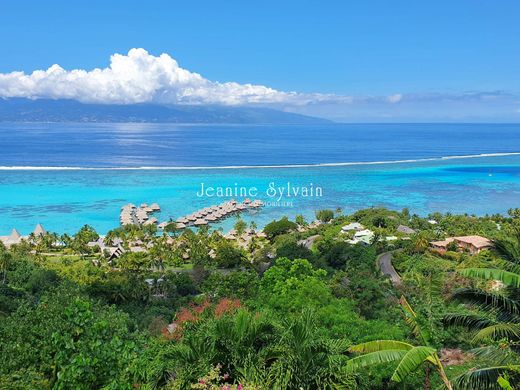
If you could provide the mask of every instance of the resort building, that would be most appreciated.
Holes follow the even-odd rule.
[[[343,232],[356,231],[362,231],[364,228],[365,227],[361,224],[357,222],[352,222],[347,225],[343,226],[342,229]]]
[[[13,228],[9,236],[0,236],[0,242],[8,248],[13,245],[18,244],[23,240],[28,240],[30,236],[22,236],[15,227]],[[38,223],[33,231],[33,235],[36,237],[42,236],[46,234],[46,231],[41,224]]]
[[[490,249],[493,245],[492,241],[484,237],[476,235],[469,235],[471,236],[449,237],[444,240],[440,241],[433,241],[429,243],[432,249],[442,254],[446,253],[449,244],[455,242],[458,249],[466,251],[472,254],[476,254],[485,249]]]
[[[352,239],[346,241],[346,242],[354,245],[360,243],[367,245],[371,244],[373,240],[375,235],[372,231],[368,229],[364,229],[364,230],[357,231]]]
[[[19,232],[15,229],[14,228],[9,236],[0,236],[0,241],[8,248],[12,245],[20,243],[22,239],[22,237]]]
[[[38,223],[35,228],[33,232],[33,235],[36,236],[44,236],[46,233],[46,231],[41,224]]]
[[[415,234],[416,232],[415,230],[407,226],[403,225],[399,225],[397,229],[397,233],[398,232],[405,234],[412,235],[410,234]]]

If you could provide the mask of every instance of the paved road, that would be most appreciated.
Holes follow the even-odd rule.
[[[381,271],[384,275],[389,276],[394,286],[398,286],[402,285],[401,278],[391,263],[392,259],[393,251],[389,251],[391,252],[386,252],[380,255],[377,260],[379,267]]]
[[[301,245],[305,246],[306,248],[310,250],[316,240],[317,239],[321,237],[320,235],[316,235],[306,238],[308,239],[298,241],[298,244]]]

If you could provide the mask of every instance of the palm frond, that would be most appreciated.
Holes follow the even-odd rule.
[[[461,326],[469,330],[477,330],[485,328],[497,323],[485,317],[477,315],[469,314],[448,313],[444,316],[442,321],[445,325],[450,326]]]
[[[434,348],[423,346],[417,346],[410,350],[408,350],[401,360],[399,364],[391,378],[393,381],[400,382],[409,374],[414,371],[423,363],[429,358],[430,358],[437,352]]]
[[[512,236],[505,239],[497,239],[493,241],[494,247],[494,251],[501,257],[506,260],[516,263],[520,262],[520,231],[516,229]]]
[[[487,292],[479,289],[471,288],[463,288],[458,290],[452,295],[452,299],[459,300],[477,306],[481,309],[489,313],[497,314],[500,320],[507,321],[511,321],[520,314],[520,302],[502,295]]]
[[[348,361],[346,367],[349,372],[355,371],[365,367],[379,364],[399,361],[406,355],[407,351],[402,349],[400,350],[382,350],[369,353],[359,356],[353,358]]]
[[[350,342],[346,339],[325,339],[324,343],[329,353],[337,355],[338,354],[343,354],[349,351],[349,346]]]
[[[498,383],[498,379],[503,373],[514,372],[520,369],[520,365],[512,365],[508,366],[499,366],[483,368],[481,369],[471,370],[459,376],[453,380],[454,388],[458,390],[473,390],[477,389],[482,390],[491,390],[500,389]]]
[[[404,296],[401,296],[399,301],[403,311],[405,317],[405,321],[408,325],[413,333],[417,338],[422,340],[426,344],[428,344],[430,339],[430,335],[422,330],[417,318],[416,314],[413,310]]]
[[[492,325],[482,329],[474,336],[473,341],[475,342],[482,341],[487,339],[498,340],[505,338],[512,340],[520,340],[520,324],[501,323],[499,324]]]
[[[477,278],[485,280],[498,280],[506,285],[514,287],[520,287],[520,274],[515,273],[499,269],[489,268],[469,268],[458,271],[464,276]]]
[[[498,365],[502,365],[513,364],[518,360],[518,355],[509,348],[505,348],[493,345],[486,346],[472,349],[469,352],[478,358],[486,360]]]
[[[520,262],[514,262],[503,258],[499,258],[494,261],[494,262],[498,268],[502,269],[518,274],[520,274]]]
[[[380,351],[391,350],[402,350],[406,351],[412,349],[413,345],[404,342],[392,340],[376,340],[372,341],[359,344],[352,346],[348,350],[349,352],[364,353],[368,353]]]

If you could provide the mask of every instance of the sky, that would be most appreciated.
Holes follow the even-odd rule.
[[[513,0],[495,2],[467,0],[426,2],[414,0],[320,1],[268,0],[112,1],[47,1],[1,0],[0,12],[0,97],[71,98],[87,102],[125,103],[146,102],[194,104],[261,105],[348,122],[440,121],[520,122],[520,22],[520,2]]]

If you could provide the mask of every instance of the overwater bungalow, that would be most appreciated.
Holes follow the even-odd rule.
[[[209,223],[204,219],[200,218],[201,219],[197,219],[194,223],[195,226],[199,226],[206,225]]]
[[[156,219],[158,218],[153,217],[144,222],[144,225],[149,225],[156,224],[158,220]]]

